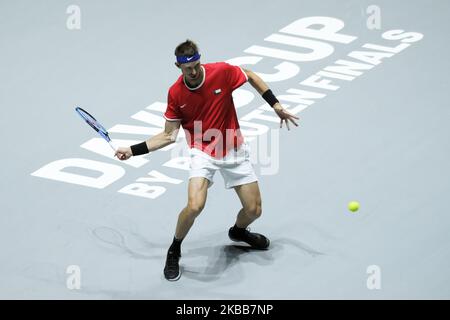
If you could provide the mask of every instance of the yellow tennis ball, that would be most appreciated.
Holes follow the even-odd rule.
[[[350,203],[349,201],[348,208],[349,210],[353,212],[356,212],[359,208],[359,203],[355,201],[351,201]]]

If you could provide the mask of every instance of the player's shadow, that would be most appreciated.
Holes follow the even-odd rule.
[[[192,279],[204,282],[209,282],[221,279],[228,283],[234,283],[242,280],[245,273],[244,266],[248,264],[255,264],[261,266],[269,265],[273,263],[277,257],[288,247],[296,248],[299,255],[293,256],[293,259],[299,259],[300,264],[325,254],[299,241],[287,238],[279,238],[273,240],[268,250],[259,250],[247,246],[234,244],[218,246],[194,248],[186,252],[186,256],[192,257],[194,256],[207,257],[207,267],[193,267],[187,262],[181,261],[180,265],[182,269],[183,276]],[[230,269],[237,269],[230,273]],[[224,273],[227,276],[223,277]]]
[[[133,258],[138,259],[154,259],[159,260],[164,259],[165,255],[159,254],[147,254],[139,252],[135,249],[131,248],[128,242],[131,240],[140,247],[140,251],[155,251],[154,248],[163,248],[164,246],[160,244],[152,243],[137,233],[133,232],[123,232],[110,227],[102,226],[94,228],[91,232],[92,236],[102,245],[110,249],[117,250],[118,252],[127,254]],[[128,241],[124,238],[126,233]]]
[[[296,255],[292,257],[298,260],[299,265],[301,265],[309,260],[308,258],[314,258],[325,254],[297,240],[286,238],[277,238],[272,241],[268,250],[263,250],[255,249],[245,245],[239,245],[235,244],[197,247],[189,249],[182,253],[183,256],[180,262],[180,267],[184,277],[203,282],[210,282],[220,280],[226,283],[235,283],[242,280],[248,270],[247,265],[255,264],[261,266],[269,265],[273,263],[277,257],[288,247],[294,248],[302,255]],[[164,261],[167,244],[159,244],[151,242],[134,230],[130,231],[121,231],[110,227],[103,226],[92,229],[91,233],[98,243],[103,247],[121,254],[126,254],[135,259],[148,259]],[[203,262],[199,264],[198,259],[204,259],[206,256],[207,262]],[[217,235],[214,235],[210,238],[205,240],[217,239]],[[150,252],[155,252],[155,248],[160,254],[147,254]],[[201,241],[194,241],[194,245],[204,241],[204,239]]]
[[[195,267],[181,263],[184,278],[185,277],[200,281],[207,282],[214,281],[222,278],[223,274],[227,273],[226,282],[238,282],[243,276],[242,268],[243,264],[251,263],[259,265],[268,265],[274,262],[274,258],[273,257],[275,248],[271,248],[270,250],[260,250],[241,245],[221,245],[223,246],[204,247],[192,249],[186,252],[186,256],[195,257],[195,256],[206,257],[208,259],[206,268],[204,267]],[[233,267],[237,267],[238,268],[237,272],[226,272]]]

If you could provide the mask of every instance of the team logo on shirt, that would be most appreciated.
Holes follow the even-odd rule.
[[[214,89],[214,94],[217,95],[221,93],[222,92],[221,89],[216,89],[215,91]]]

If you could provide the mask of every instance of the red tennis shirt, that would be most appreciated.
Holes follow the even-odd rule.
[[[235,106],[232,97],[232,92],[249,80],[241,68],[224,62],[201,64],[205,75],[202,82],[197,88],[191,88],[186,85],[182,76],[169,88],[167,108],[163,118],[169,121],[180,121],[186,135],[186,140],[190,148],[197,148],[211,156],[219,159],[225,156],[228,150],[239,147],[244,140],[240,130]]]

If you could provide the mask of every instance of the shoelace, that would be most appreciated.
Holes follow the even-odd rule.
[[[251,228],[249,227],[247,227],[244,233],[245,235],[246,236],[255,240],[258,241],[262,239],[260,235],[249,232],[251,231]]]

